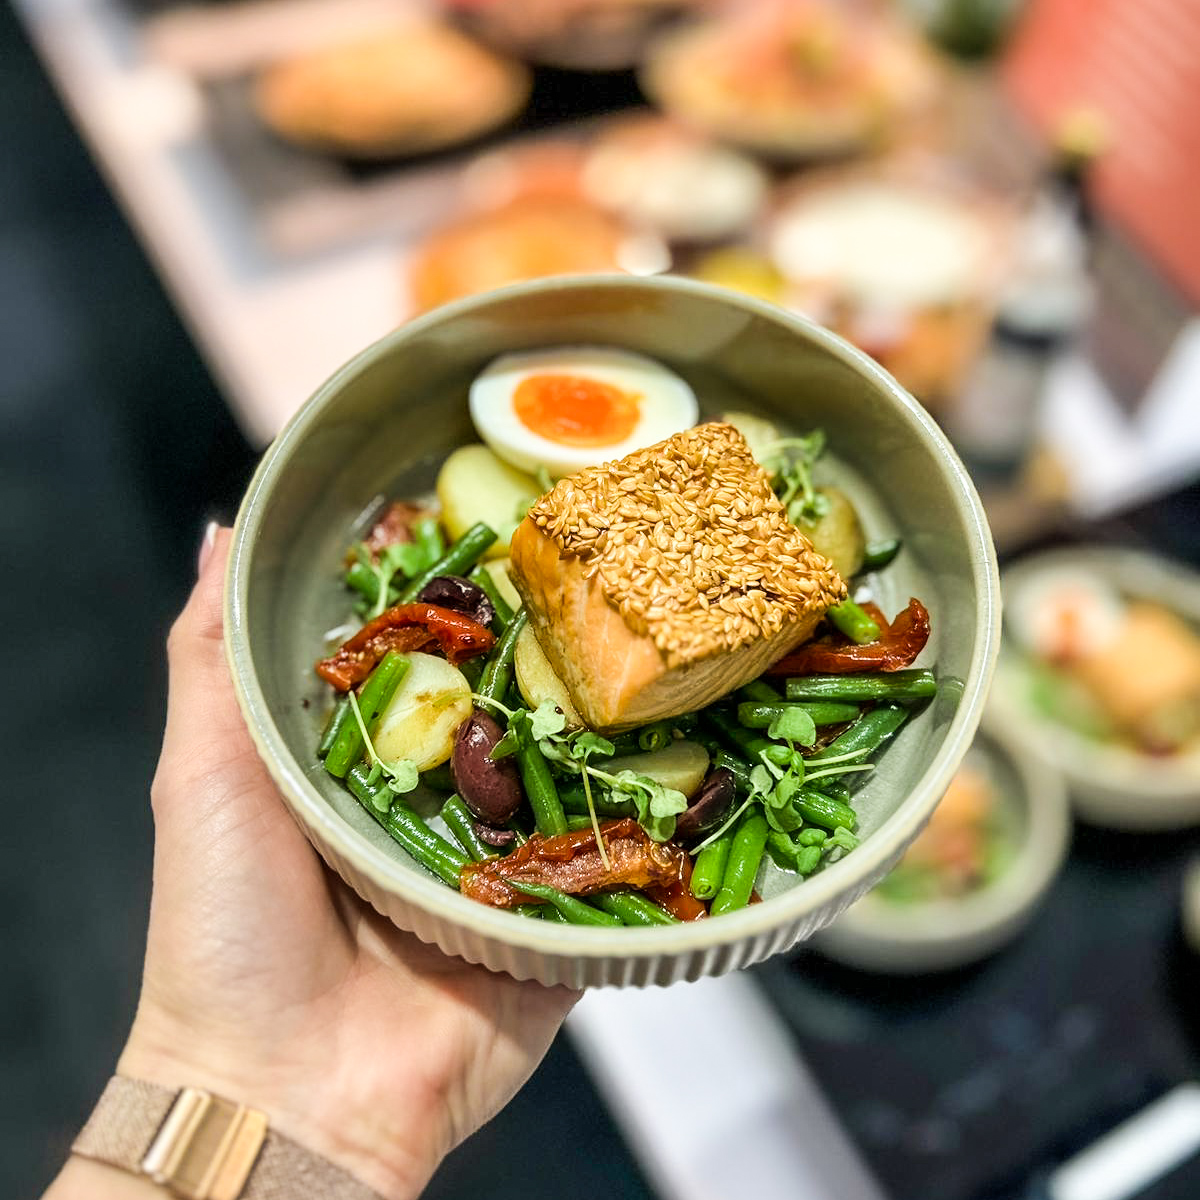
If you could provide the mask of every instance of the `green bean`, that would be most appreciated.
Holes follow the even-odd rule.
[[[568,924],[567,918],[556,908],[550,904],[542,904],[534,906],[540,911],[541,919],[551,923]],[[521,908],[526,907],[522,905],[516,907]]]
[[[330,713],[317,750],[318,757],[324,759],[332,748],[340,734],[347,721],[353,721],[353,714],[346,696],[339,697]]]
[[[648,725],[637,731],[637,741],[639,750],[643,752],[649,752],[663,749],[673,743],[673,733],[674,723],[673,719],[664,719]]]
[[[611,735],[606,739],[614,746],[614,756],[640,753],[637,731],[627,731],[622,733]]]
[[[468,682],[473,692],[477,690],[485,665],[485,660],[478,656],[459,663],[459,669]]]
[[[593,903],[602,910],[616,917],[626,926],[651,926],[672,925],[678,923],[678,919],[644,895],[631,891],[600,893],[593,896]]]
[[[468,861],[467,857],[434,831],[402,800],[393,796],[386,811],[381,811],[378,801],[384,798],[379,795],[380,787],[387,792],[386,784],[369,784],[369,769],[360,763],[351,770],[347,779],[347,787],[360,803],[416,862],[440,878],[451,887],[458,888],[460,870]]]
[[[851,796],[851,790],[847,782],[847,776],[828,776],[820,780],[820,790],[827,795],[846,804],[850,804]]]
[[[746,684],[739,689],[739,695],[744,701],[773,704],[781,702],[783,698],[779,691],[761,677]]]
[[[533,812],[537,831],[545,836],[554,836],[568,832],[565,815],[546,759],[535,742],[531,741],[518,749],[515,755],[525,793]]]
[[[753,763],[757,763],[761,752],[773,744],[769,739],[756,735],[742,727],[733,714],[722,708],[710,707],[703,710],[701,714],[702,724],[711,729],[731,751]]]
[[[519,904],[509,907],[506,911],[525,918],[540,919],[546,911],[557,912],[552,907],[540,904],[529,903],[527,904]]]
[[[902,541],[898,537],[866,544],[860,572],[864,572],[881,570],[892,562],[902,547]]]
[[[696,898],[704,900],[712,899],[720,890],[730,849],[733,839],[733,829],[729,829],[719,837],[701,850],[694,861],[690,887],[691,892]]]
[[[425,518],[415,523],[412,530],[413,540],[420,551],[424,560],[431,563],[440,561],[445,554],[446,550],[439,523],[436,518]]]
[[[786,685],[788,699],[804,701],[831,700],[851,702],[878,700],[901,701],[923,699],[933,696],[937,689],[936,678],[931,670],[914,668],[889,672],[847,674],[839,675],[817,675],[789,678]]]
[[[470,528],[451,546],[447,552],[425,571],[419,574],[404,587],[397,600],[401,604],[412,603],[428,583],[439,576],[448,575],[465,575],[481,556],[497,539],[497,533],[484,523],[477,523]]]
[[[734,833],[720,890],[710,905],[710,915],[718,915],[745,907],[749,900],[767,843],[768,826],[765,818],[758,810],[751,810],[740,821]]]
[[[621,919],[598,909],[576,898],[548,885],[518,881],[510,878],[505,881],[518,892],[538,898],[550,904],[571,924],[610,927],[620,927],[624,924]]]
[[[477,690],[479,694],[489,699],[502,702],[513,678],[513,657],[517,639],[528,623],[528,613],[523,609],[516,614],[494,646],[485,666]]]
[[[863,645],[877,641],[881,633],[880,626],[861,606],[849,598],[827,610],[825,615],[830,619],[836,628],[856,644]]]
[[[787,702],[777,701],[773,703],[755,702],[741,702],[737,709],[737,717],[740,724],[749,729],[768,729],[775,720],[789,711],[797,709],[807,714],[817,727],[844,723],[855,719],[860,711],[857,705],[834,702]]]
[[[390,650],[381,660],[363,685],[357,696],[357,702],[363,723],[369,730],[390,702],[399,684],[410,668],[407,656]],[[336,778],[344,778],[348,770],[362,755],[364,748],[363,736],[357,720],[351,719],[345,723],[325,758],[325,769]]]
[[[903,724],[909,715],[909,710],[901,705],[883,703],[865,714],[827,746],[807,759],[808,766],[814,766],[825,760],[858,753],[860,761],[879,750],[896,732]]]
[[[591,829],[592,823],[590,815],[586,814],[566,813],[565,817],[568,831],[578,831],[586,829]]]
[[[636,806],[631,799],[625,799],[593,785],[592,792],[592,799],[597,815],[603,817],[623,817],[636,815]],[[574,780],[560,784],[558,790],[560,802],[565,813],[571,816],[578,815],[588,815],[587,797],[581,783]]]
[[[496,856],[496,850],[482,841],[475,829],[475,818],[461,798],[456,794],[446,799],[439,814],[443,821],[472,859],[478,861]]]
[[[467,578],[484,592],[493,606],[495,616],[491,624],[492,629],[499,637],[514,617],[514,610],[500,593],[490,572],[481,564],[472,569]]]
[[[457,787],[452,768],[449,762],[428,769],[420,773],[421,783],[436,791],[451,793],[456,791]]]
[[[718,749],[711,757],[711,768],[724,767],[730,770],[734,778],[735,787],[739,794],[743,795],[751,789],[751,765],[738,756],[734,755],[723,749]]]
[[[795,807],[804,819],[811,824],[834,830],[840,825],[852,830],[856,823],[856,814],[851,807],[816,790],[806,788],[802,788],[795,798]]]
[[[348,587],[359,592],[370,605],[374,606],[378,600],[380,581],[380,575],[364,562],[356,561],[347,568],[344,577],[344,581]]]

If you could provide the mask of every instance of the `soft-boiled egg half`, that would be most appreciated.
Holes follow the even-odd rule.
[[[637,353],[602,346],[565,346],[506,354],[493,361],[470,385],[470,414],[480,436],[497,455],[528,473],[545,468],[554,477],[563,477],[665,439],[696,423],[699,408],[693,391],[684,380],[658,362]]]

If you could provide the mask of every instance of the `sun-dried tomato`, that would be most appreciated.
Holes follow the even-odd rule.
[[[930,633],[930,623],[928,611],[919,600],[912,598],[907,607],[890,624],[875,604],[863,605],[880,626],[880,638],[863,646],[856,644],[842,634],[835,631],[805,643],[769,669],[771,674],[801,675],[823,673],[835,674],[868,671],[893,671],[910,666],[927,643]]]
[[[644,889],[647,897],[668,911],[680,921],[691,921],[708,916],[707,906],[691,893],[692,859],[685,854],[680,878],[667,884],[653,885]]]
[[[455,665],[490,651],[496,639],[491,631],[465,615],[440,606],[424,603],[394,606],[366,624],[331,656],[318,662],[316,666],[317,673],[339,691],[345,691],[366,678],[386,653],[393,650],[403,652],[437,648]]]
[[[529,897],[509,886],[505,879],[548,885],[572,895],[586,895],[609,888],[627,886],[643,889],[656,884],[665,885],[681,879],[687,855],[676,844],[654,842],[633,818],[623,818],[600,826],[610,866],[606,868],[597,847],[594,831],[587,829],[550,837],[534,834],[523,846],[503,858],[467,863],[460,875],[461,893],[483,903],[504,908],[531,901]]]

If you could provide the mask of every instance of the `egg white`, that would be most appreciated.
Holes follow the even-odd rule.
[[[470,413],[478,434],[496,454],[521,470],[532,472],[543,466],[556,479],[600,463],[610,461],[662,440],[697,423],[698,405],[693,391],[685,381],[655,360],[633,352],[598,346],[563,346],[506,354],[491,362],[471,385],[469,395]],[[570,447],[540,436],[522,423],[515,410],[513,400],[517,387],[528,375],[567,374],[599,381],[638,396],[639,420],[631,436],[609,445],[593,447]]]

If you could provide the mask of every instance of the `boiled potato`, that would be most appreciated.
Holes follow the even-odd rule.
[[[617,757],[611,760],[604,769],[614,774],[626,769],[647,776],[663,786],[679,791],[690,797],[698,791],[708,771],[709,757],[707,750],[697,743],[686,740],[679,740],[660,750]]]
[[[407,654],[410,666],[388,706],[381,715],[373,741],[377,753],[384,761],[411,760],[421,772],[443,763],[450,759],[457,729],[472,713],[471,687],[462,672],[441,657],[417,652]]]
[[[485,558],[502,558],[508,555],[509,542],[518,522],[520,509],[540,495],[541,489],[534,478],[503,462],[485,446],[477,444],[461,447],[450,454],[438,474],[436,489],[442,509],[442,520],[451,537],[458,538],[477,522],[483,521],[497,531],[498,539],[485,554]]]
[[[858,516],[850,500],[841,489],[826,486],[815,489],[829,501],[828,511],[815,522],[802,521],[799,527],[811,541],[815,549],[831,561],[843,579],[849,580],[861,569],[865,548],[865,539]]]
[[[735,411],[724,413],[722,419],[735,427],[742,435],[756,461],[762,466],[764,455],[771,445],[779,440],[781,436],[780,431],[771,421],[753,414]]]
[[[491,577],[500,595],[515,611],[521,608],[523,603],[521,598],[509,576],[509,567],[511,560],[506,557],[502,559],[493,559],[485,564],[485,568]]]
[[[572,702],[567,687],[557,675],[543,651],[531,627],[527,625],[518,636],[514,651],[514,669],[518,688],[523,698],[530,707],[535,709],[542,703],[548,701],[560,709],[566,718],[568,725],[577,728],[583,726],[584,722]]]

